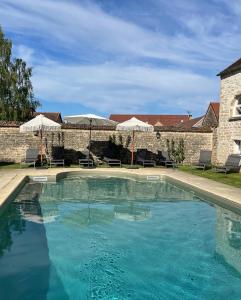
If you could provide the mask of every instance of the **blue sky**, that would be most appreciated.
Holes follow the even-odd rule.
[[[33,67],[33,83],[36,98],[42,102],[41,111],[61,111],[63,115],[85,113],[95,113],[107,116],[111,113],[123,113],[184,114],[190,110],[194,116],[204,113],[209,102],[219,99],[219,79],[216,74],[241,56],[241,0],[235,0],[127,0],[97,0],[93,1],[77,0],[20,0],[0,0],[0,22],[7,37],[12,38],[14,45],[14,55],[22,57]]]

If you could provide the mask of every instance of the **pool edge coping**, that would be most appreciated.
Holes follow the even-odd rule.
[[[162,169],[153,169],[149,168],[141,169],[120,169],[116,168],[110,169],[111,168],[93,169],[80,169],[76,170],[76,168],[68,169],[63,168],[59,169],[51,168],[53,169],[41,170],[23,170],[15,172],[15,175],[2,187],[0,197],[0,210],[31,177],[41,177],[55,178],[63,176],[67,174],[80,174],[93,173],[104,174],[135,175],[143,177],[157,175],[161,178],[166,178],[172,181],[176,181],[185,186],[193,190],[206,195],[211,198],[217,198],[222,203],[241,208],[241,188],[232,187],[225,184],[213,181],[209,179],[197,176],[192,174],[188,174],[178,170]],[[14,175],[13,171],[5,172],[5,173]]]

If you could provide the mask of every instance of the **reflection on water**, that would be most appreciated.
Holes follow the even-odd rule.
[[[44,185],[41,197],[41,201],[57,201],[61,199],[64,201],[76,201],[87,202],[91,201],[102,202],[108,202],[113,203],[118,200],[118,202],[138,199],[138,201],[169,201],[192,200],[194,199],[194,193],[177,187],[172,184],[164,182],[143,181],[139,181],[122,178],[110,178],[80,177],[74,178],[69,177],[56,184],[48,184]]]
[[[129,221],[143,221],[151,217],[151,213],[150,208],[149,206],[144,206],[136,205],[132,203],[131,202],[129,206],[116,206],[114,207],[115,217],[116,218]]]
[[[114,214],[113,211],[105,209],[93,208],[89,207],[84,209],[79,209],[67,214],[62,218],[62,222],[68,225],[77,226],[81,226],[102,225],[111,223],[114,218]]]
[[[51,299],[159,299],[161,294],[166,299],[236,299],[241,292],[241,215],[217,206],[212,206],[202,201],[192,192],[185,190],[166,182],[156,182],[117,178],[77,177],[79,178],[66,178],[54,184],[28,183],[0,217],[0,299]],[[237,271],[234,278],[227,264]],[[228,297],[230,289],[234,289],[232,296]],[[215,281],[220,283],[219,288],[214,285]],[[216,252],[218,256],[212,255]]]
[[[216,252],[224,258],[226,262],[240,273],[241,273],[241,216],[229,210],[220,207],[216,207],[217,216],[216,231]]]
[[[0,285],[0,300],[13,300],[17,299],[32,300],[46,300],[49,289],[50,263],[48,253],[48,249],[45,230],[43,224],[43,218],[41,212],[41,207],[39,203],[39,195],[42,190],[42,185],[38,183],[33,184],[27,184],[2,213],[0,217],[0,257]],[[67,299],[66,295],[53,267],[51,273],[56,285],[61,292],[61,299]]]

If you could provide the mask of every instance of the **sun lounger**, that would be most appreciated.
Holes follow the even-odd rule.
[[[38,161],[39,154],[39,150],[37,149],[27,149],[26,154],[25,160],[24,158],[20,163],[20,167],[22,167],[22,165],[33,165],[34,167],[36,166],[36,162]]]
[[[109,166],[114,166],[114,165],[116,166],[120,166],[121,168],[121,161],[119,159],[111,158],[104,156],[103,161],[107,163]]]
[[[63,159],[51,159],[50,157],[48,164],[49,162],[49,165],[50,167],[59,165],[64,167],[65,163],[65,160]]]
[[[212,151],[208,150],[201,150],[200,153],[199,161],[193,164],[192,163],[192,167],[198,169],[202,169],[204,170],[208,168],[209,167],[211,167],[211,161]]]
[[[168,152],[166,151],[158,151],[157,160],[158,163],[165,166],[165,167],[169,167],[169,166],[174,168],[175,166],[176,168],[176,162],[170,158]]]
[[[82,151],[81,154],[83,158],[80,158],[79,161],[79,166],[89,167],[93,167],[94,166],[94,162],[92,158],[91,159],[91,154],[89,154],[89,151]]]
[[[212,169],[216,172],[228,174],[226,173],[230,172],[239,172],[240,170],[240,166],[241,156],[237,154],[232,154],[230,155],[229,155],[224,165],[222,166],[217,166]]]
[[[137,153],[137,164],[139,164],[143,166],[143,167],[150,166],[155,167],[156,165],[156,164],[155,160],[149,158],[148,155],[147,150],[145,149],[141,149],[143,150],[138,150]]]

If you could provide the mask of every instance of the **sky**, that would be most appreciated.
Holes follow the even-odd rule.
[[[220,81],[216,74],[241,57],[241,0],[92,0],[20,0],[0,0],[0,23],[6,36],[13,41],[13,55],[24,59],[33,69],[32,79],[35,96],[43,104],[39,111],[61,111],[63,115],[90,113],[107,116],[111,113],[176,114],[185,114],[190,111],[195,117],[205,113],[209,101],[219,101]]]

